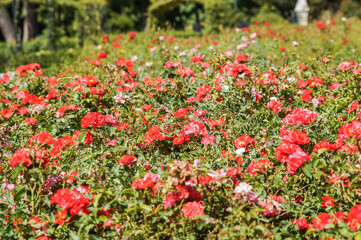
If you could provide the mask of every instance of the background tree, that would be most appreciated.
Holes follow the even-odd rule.
[[[40,35],[48,39],[48,48],[55,49],[60,44],[58,40],[64,37],[77,37],[80,47],[86,38],[103,33],[104,31],[117,33],[134,30],[144,30],[148,22],[148,27],[168,27],[176,29],[191,30],[194,23],[198,22],[210,32],[220,31],[225,28],[241,27],[253,22],[256,16],[265,19],[270,18],[274,19],[277,14],[290,21],[297,0],[271,0],[267,1],[261,0],[0,0],[0,40],[11,41],[15,39],[19,48],[22,41],[28,41]],[[313,0],[308,2],[310,7],[310,18],[317,19],[326,11],[328,17],[338,11],[344,12],[347,17],[360,15],[361,0]]]
[[[11,0],[2,0],[0,3],[0,29],[5,41],[10,42],[14,40],[15,38],[15,28],[11,19],[11,15],[10,15],[8,10],[7,7],[11,4]]]
[[[39,24],[37,20],[37,11],[38,5],[28,0],[24,0],[24,12],[23,31],[23,42],[28,41],[33,38],[35,38],[39,31]]]

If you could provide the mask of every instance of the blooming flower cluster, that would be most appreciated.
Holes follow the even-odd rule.
[[[50,69],[35,63],[20,66],[13,72],[0,75],[0,171],[2,178],[0,193],[0,236],[11,239],[154,239],[216,239],[220,238],[241,239],[329,239],[358,238],[361,225],[360,176],[361,118],[359,82],[361,70],[358,60],[347,52],[352,48],[357,49],[360,22],[336,19],[334,23],[321,21],[302,28],[290,25],[287,29],[274,27],[272,23],[259,21],[250,26],[221,34],[186,38],[154,33],[130,33],[113,37],[103,36],[99,41],[99,45],[81,50],[77,64]],[[328,47],[321,54],[314,51],[326,42]],[[342,32],[347,38],[336,36],[334,32]]]

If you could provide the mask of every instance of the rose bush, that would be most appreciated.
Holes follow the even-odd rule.
[[[360,22],[352,19],[344,21],[337,17],[329,23],[317,22],[306,27],[288,26],[280,29],[272,28],[272,24],[258,22],[249,28],[244,28],[220,35],[186,39],[164,35],[131,33],[127,36],[102,37],[98,48],[86,47],[79,57],[79,62],[61,68],[58,73],[49,73],[37,63],[19,66],[15,78],[9,72],[0,78],[1,107],[0,142],[0,171],[2,178],[0,205],[0,234],[7,239],[277,239],[359,239],[361,219],[360,157],[361,137],[360,81],[361,73],[360,61],[351,51],[356,51]]]

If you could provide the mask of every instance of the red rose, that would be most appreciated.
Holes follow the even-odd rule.
[[[346,139],[354,137],[357,139],[360,139],[361,137],[361,124],[359,121],[355,120],[354,120],[349,123],[347,123],[341,126],[338,133],[337,139],[341,142],[345,140]]]
[[[142,110],[147,111],[151,109],[152,107],[152,105],[150,104],[148,105],[143,105],[141,106]]]
[[[280,161],[287,164],[287,169],[291,175],[294,175],[299,167],[303,165],[308,159],[309,158],[307,154],[297,145],[292,143],[287,142],[283,142],[275,149],[275,153]]]
[[[184,108],[179,108],[175,113],[174,111],[174,116],[177,117],[182,118],[186,115],[188,114],[188,110]]]
[[[151,178],[147,178],[145,179],[139,179],[137,180],[132,183],[132,187],[133,187],[138,190],[142,190],[148,188],[153,188],[154,186],[154,184]]]
[[[32,162],[31,163],[30,156],[30,149],[28,148],[23,148],[25,149],[20,149],[15,152],[11,158],[10,162],[10,166],[14,168],[15,167],[19,165],[24,163],[24,165],[29,166],[30,166]]]
[[[195,201],[193,202],[189,202],[183,207],[181,211],[182,211],[184,217],[187,218],[194,218],[199,215],[204,215],[203,206],[203,205]]]
[[[98,80],[96,77],[87,75],[83,77],[82,81],[88,85],[88,86],[92,86],[97,85],[99,81]]]
[[[69,210],[70,214],[74,216],[75,215],[79,214],[80,209],[81,210],[85,213],[89,213],[91,212],[87,208],[90,202],[89,202],[88,198],[77,192],[68,190],[69,189],[59,189],[52,197],[50,203],[53,204],[57,204],[62,208]]]
[[[285,130],[287,131],[283,131],[281,135],[282,139],[286,142],[288,142],[302,145],[306,144],[310,142],[310,138],[307,135],[307,134],[301,131],[295,130],[296,131],[289,130]]]
[[[318,229],[321,230],[325,229],[325,227],[327,224],[331,224],[332,222],[332,220],[330,216],[326,213],[322,213],[317,216],[317,219],[312,219],[313,226]]]
[[[110,217],[108,220],[104,222],[104,226],[107,227],[109,227],[113,225],[114,223],[112,219]]]
[[[2,109],[1,112],[1,116],[5,118],[6,119],[12,118],[11,117],[13,112],[11,111],[13,110],[6,109]]]
[[[254,148],[255,144],[255,140],[251,137],[248,135],[241,135],[241,137],[238,137],[234,142],[235,146],[238,148],[246,148],[246,151],[250,150],[248,149],[248,145],[251,144]]]
[[[128,37],[129,35],[129,40],[133,40],[136,36],[136,32],[134,30],[133,32],[129,32]]]
[[[323,202],[321,203],[321,207],[325,207],[324,208],[331,206],[331,207],[335,207],[338,206],[334,204],[335,199],[332,198],[328,196],[324,196],[326,197],[322,197]]]
[[[274,100],[273,100],[269,102],[268,101],[267,106],[275,113],[277,113],[281,111],[283,106],[281,102]]]
[[[65,222],[67,222],[66,219],[67,214],[67,210],[65,209],[66,210],[58,211],[55,213],[55,219],[54,223],[60,225],[64,225]]]
[[[85,137],[84,142],[88,147],[92,142],[94,137],[94,135],[92,133],[88,132]]]
[[[311,224],[310,223],[306,221],[305,217],[303,217],[303,218],[295,220],[291,222],[294,225],[298,225],[299,229],[299,231],[300,231],[311,228]]]
[[[134,156],[130,155],[123,155],[118,161],[119,165],[124,166],[122,165],[127,165],[129,168],[131,164],[135,162],[135,160],[136,160]]]
[[[338,147],[337,144],[332,144],[327,141],[320,141],[322,142],[318,142],[314,147],[313,152],[318,152],[319,150],[324,148],[328,150],[326,151],[333,151],[337,150]]]
[[[32,117],[29,117],[24,120],[24,124],[33,125],[35,125],[37,121],[38,120]]]
[[[50,146],[54,141],[54,138],[47,132],[40,132],[42,133],[35,134],[30,140],[31,144],[34,140],[38,140],[38,143],[48,145],[46,146]]]
[[[301,101],[308,101],[312,100],[312,96],[311,95],[312,91],[310,90],[302,90],[302,94]]]
[[[126,123],[120,123],[117,128],[118,131],[125,130],[128,128],[128,124]]]
[[[202,86],[201,86],[198,88],[196,93],[198,97],[200,97],[205,96],[208,92],[212,90],[212,87],[210,86],[204,85]]]
[[[358,204],[351,208],[347,216],[346,221],[350,225],[350,229],[357,231],[358,230],[358,226],[361,222],[361,205],[359,204]]]
[[[250,57],[250,55],[248,54],[241,54],[236,57],[236,61],[239,63],[247,63],[249,61]]]
[[[209,145],[213,143],[216,143],[216,137],[213,135],[208,135],[204,136],[201,140],[202,143],[206,145]]]

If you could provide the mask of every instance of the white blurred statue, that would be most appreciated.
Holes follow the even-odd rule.
[[[307,5],[307,0],[297,0],[297,2],[294,10],[296,14],[298,23],[303,26],[306,26],[308,23],[308,13],[310,9],[309,8],[308,3]]]

